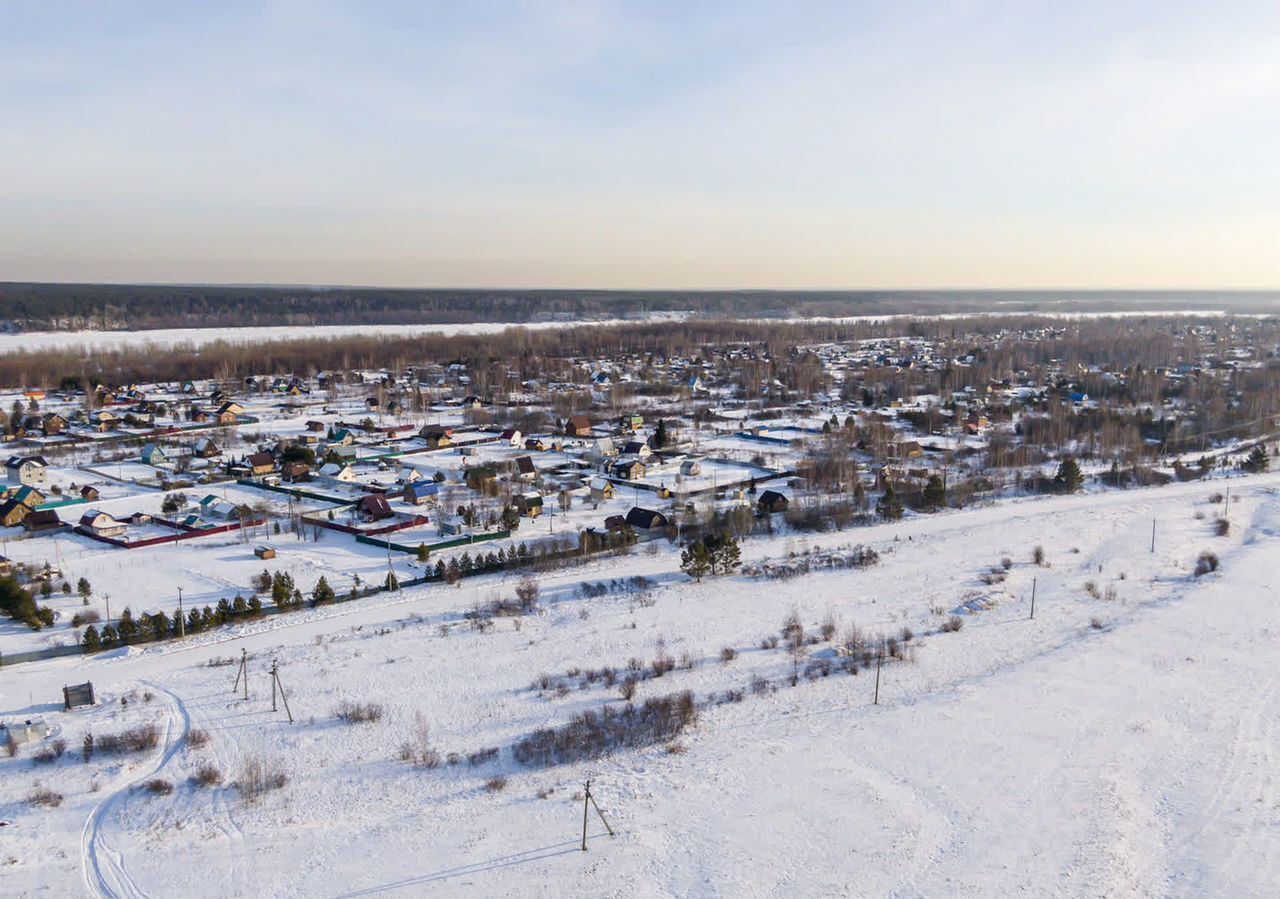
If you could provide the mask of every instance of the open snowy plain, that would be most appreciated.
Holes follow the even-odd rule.
[[[0,761],[0,888],[3,896],[304,897],[405,896],[1274,896],[1280,879],[1280,765],[1276,745],[1280,708],[1280,474],[1232,480],[1229,511],[1218,497],[1224,481],[1015,502],[823,535],[746,541],[744,562],[864,542],[880,553],[879,565],[771,579],[738,574],[691,583],[668,544],[543,577],[538,612],[477,629],[464,616],[478,602],[514,596],[514,576],[424,587],[202,634],[184,642],[8,667],[0,674],[0,715],[10,721],[41,715],[69,745],[65,757],[41,765],[27,749]],[[669,656],[675,669],[639,680],[633,701],[692,690],[698,720],[673,739],[587,761],[541,767],[517,762],[511,746],[540,727],[562,725],[581,712],[621,706],[624,675]],[[882,671],[876,706],[874,662],[852,674],[838,649],[854,629],[906,640]],[[152,721],[161,737],[149,752],[82,757],[82,741]],[[253,760],[288,782],[249,801],[234,784]],[[95,708],[61,712],[61,685],[92,679],[101,701]],[[588,852],[580,851],[583,782],[588,779],[615,836],[591,813]],[[341,702],[381,704],[381,720],[350,724],[334,716]],[[816,642],[770,646],[792,612]],[[277,662],[295,723],[272,709],[271,662]],[[401,758],[403,744],[440,752],[439,767],[416,766]],[[232,689],[241,649],[248,651],[249,699]],[[1217,571],[1195,576],[1196,557],[1208,549],[1221,561]],[[39,788],[63,796],[56,808],[27,802]],[[616,581],[619,589],[589,598],[581,585]],[[203,765],[223,779],[202,787],[191,780]],[[142,787],[156,778],[174,785],[169,795]],[[621,589],[639,574],[648,586]]]

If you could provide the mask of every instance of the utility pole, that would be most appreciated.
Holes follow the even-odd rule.
[[[882,663],[883,657],[883,649],[877,655],[877,661],[875,685],[873,704],[878,706],[878,698]]]
[[[612,838],[615,834],[591,793],[590,786],[590,780],[586,780],[584,796],[583,828],[581,850],[587,852],[587,826],[589,810],[588,805],[594,807],[602,822],[605,826],[608,833]]]
[[[1156,531],[1156,519],[1153,518],[1152,530],[1151,547],[1150,551],[1153,555],[1155,551]]]
[[[1037,578],[1033,578],[1033,587],[1031,597],[1031,602],[1030,619],[1034,621],[1035,613],[1036,591],[1037,582]]]
[[[1224,507],[1224,518],[1229,516],[1230,494],[1230,485],[1228,484],[1226,488],[1225,502]]]
[[[280,700],[283,702],[288,718],[290,724],[294,723],[291,712],[283,686],[278,673],[278,663],[273,659],[271,673],[273,684],[273,711],[277,711],[276,702],[276,692],[278,688]]]
[[[179,622],[180,638],[185,638],[185,617],[183,611],[183,603],[182,588],[178,586],[179,600],[179,613],[178,618]]]
[[[247,702],[248,697],[247,668],[247,651],[242,647],[242,657],[235,682],[233,685],[233,694],[238,689],[243,681],[244,698]]]

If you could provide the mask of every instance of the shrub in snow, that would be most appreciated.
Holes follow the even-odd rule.
[[[602,757],[617,750],[669,742],[696,720],[697,712],[693,694],[688,691],[647,700],[641,705],[605,706],[598,712],[584,712],[576,716],[567,724],[557,728],[543,728],[520,740],[513,747],[513,756],[523,765],[546,766]]]
[[[130,728],[117,734],[107,734],[97,737],[93,745],[98,751],[108,753],[134,753],[147,751],[155,748],[159,742],[159,731],[155,724],[147,723]]]
[[[384,713],[384,709],[380,704],[371,702],[361,703],[344,700],[332,711],[335,717],[348,723],[368,723],[380,721]]]
[[[235,785],[245,802],[254,802],[267,792],[283,788],[288,783],[288,776],[281,770],[276,762],[264,762],[259,758],[251,756],[246,759],[240,775],[237,779]]]
[[[1205,550],[1200,553],[1195,568],[1195,576],[1201,576],[1218,570],[1219,564],[1219,560],[1215,553],[1211,551]]]
[[[196,785],[202,787],[211,787],[219,785],[222,781],[222,775],[220,770],[216,766],[211,763],[204,763],[198,767],[196,771],[191,777],[191,782]]]
[[[60,794],[54,791],[36,786],[28,796],[26,801],[30,804],[37,805],[49,808],[55,808],[61,805],[64,797]]]

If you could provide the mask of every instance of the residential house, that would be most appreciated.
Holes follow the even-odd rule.
[[[773,490],[765,490],[759,496],[757,500],[757,506],[759,510],[764,513],[773,513],[785,511],[788,507],[789,501],[785,495]]]
[[[391,509],[385,496],[381,494],[366,494],[356,504],[356,513],[365,521],[370,522],[382,520],[394,517],[394,513]]]
[[[44,504],[46,500],[45,495],[35,487],[23,485],[11,494],[12,498],[33,510]]]
[[[506,442],[511,446],[516,448],[520,447],[524,439],[521,431],[513,428],[509,428],[500,433],[500,440]]]
[[[216,457],[220,455],[221,451],[213,440],[207,437],[200,437],[196,441],[193,447],[193,453],[196,457],[206,459]]]
[[[439,532],[441,536],[457,536],[466,533],[467,528],[465,520],[462,516],[454,515],[442,517],[439,522]]]
[[[234,521],[239,519],[239,508],[235,504],[210,494],[200,500],[199,505],[201,510],[199,514],[203,517],[221,519],[227,521]]]
[[[515,460],[517,475],[521,480],[532,480],[536,478],[538,473],[531,457],[526,455],[518,457]]]
[[[7,527],[13,527],[21,524],[26,517],[32,512],[31,508],[15,499],[9,499],[0,505],[0,525]]]
[[[19,483],[25,485],[35,486],[44,485],[47,481],[47,461],[41,456],[13,456],[6,461],[7,478],[10,483]]]
[[[159,466],[169,461],[162,448],[157,444],[149,443],[144,445],[141,454],[141,461],[145,464]]]
[[[62,528],[64,524],[54,510],[31,511],[22,522],[22,526],[29,532],[39,532]]]
[[[453,430],[435,425],[426,425],[419,432],[419,436],[432,448],[443,448],[453,445]]]
[[[623,455],[634,455],[641,459],[646,459],[653,453],[646,438],[645,440],[632,440],[625,443],[621,451]]]
[[[414,482],[405,487],[402,495],[405,502],[418,506],[432,504],[437,501],[439,494],[439,486],[433,483]]]
[[[94,502],[99,498],[100,494],[99,490],[95,487],[88,485],[86,485],[81,488],[79,492],[82,499],[88,502]]]
[[[44,416],[42,420],[42,430],[46,436],[55,436],[65,431],[69,423],[65,417],[57,413],[49,413]]]
[[[645,476],[646,468],[644,463],[637,457],[626,457],[614,462],[611,469],[614,476],[623,480],[637,480]]]
[[[635,433],[643,429],[645,420],[642,415],[634,414],[620,416],[618,423],[618,430],[624,434],[631,433]]]
[[[90,510],[82,515],[79,524],[80,529],[94,536],[112,538],[117,538],[124,535],[127,531],[127,524],[100,510]]]
[[[264,452],[249,454],[245,461],[250,469],[251,473],[255,476],[260,476],[269,474],[275,471],[275,458],[270,453]]]
[[[285,463],[282,468],[282,472],[283,480],[293,483],[305,482],[311,480],[311,469],[305,462],[297,461]]]
[[[540,493],[533,492],[518,494],[514,499],[514,504],[517,510],[523,515],[530,518],[536,518],[541,514],[543,506],[543,499]]]
[[[669,522],[665,515],[657,511],[645,509],[638,507],[634,507],[626,514],[625,523],[633,529],[639,532],[651,531],[668,528]]]
[[[356,472],[351,465],[344,463],[328,463],[320,468],[319,475],[322,480],[343,483],[354,483],[357,479]]]
[[[570,418],[566,424],[565,429],[565,435],[572,437],[589,437],[592,433],[593,427],[589,417],[582,415],[577,415]]]
[[[603,476],[592,477],[589,483],[589,488],[591,499],[597,502],[608,500],[613,498],[614,494],[614,486],[612,482]]]

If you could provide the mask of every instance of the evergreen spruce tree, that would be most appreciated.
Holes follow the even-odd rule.
[[[332,603],[336,601],[336,595],[324,576],[320,577],[313,591],[312,596],[313,603],[317,605]]]
[[[1259,473],[1266,472],[1269,467],[1269,458],[1264,448],[1259,444],[1250,452],[1244,464],[1244,469],[1252,473]]]
[[[134,620],[130,609],[126,607],[121,614],[119,618],[116,630],[122,643],[127,643],[132,641],[137,635],[137,626]]]
[[[946,492],[942,480],[938,475],[934,474],[929,477],[923,493],[923,502],[927,508],[937,509],[946,505]]]
[[[901,518],[903,513],[903,508],[891,484],[887,484],[883,495],[877,504],[877,513],[886,520],[895,520]]]
[[[1062,460],[1054,480],[1055,485],[1059,491],[1070,494],[1077,492],[1082,488],[1084,480],[1082,472],[1074,459],[1068,456]]]
[[[713,565],[712,557],[703,542],[700,540],[690,544],[681,554],[681,570],[698,582],[712,571]]]
[[[81,638],[81,644],[85,652],[94,652],[101,649],[101,640],[97,628],[91,624],[85,628]]]

